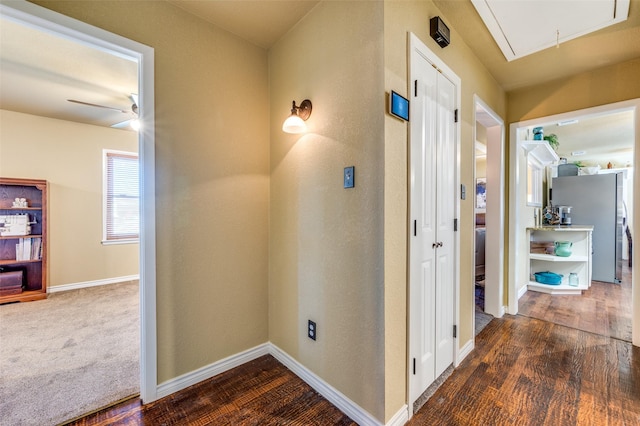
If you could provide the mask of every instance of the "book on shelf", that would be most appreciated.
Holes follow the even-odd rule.
[[[35,260],[40,260],[42,257],[42,237],[34,237],[32,238],[20,238],[18,244],[16,244],[16,261]]]

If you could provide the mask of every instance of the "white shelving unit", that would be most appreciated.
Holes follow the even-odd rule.
[[[530,242],[543,242],[568,241],[572,242],[572,255],[567,257],[562,257],[551,254],[537,253],[529,253],[529,274],[528,290],[554,294],[580,294],[591,286],[591,272],[592,236],[593,226],[585,226],[573,225],[571,226],[547,226],[527,228],[528,237]],[[563,276],[560,285],[552,285],[536,282],[533,273],[546,271],[554,272]],[[578,274],[578,286],[570,286],[567,281],[571,272]]]
[[[548,165],[553,163],[559,161],[559,157],[546,140],[527,140],[522,142],[522,146],[526,153],[533,156],[543,165]]]

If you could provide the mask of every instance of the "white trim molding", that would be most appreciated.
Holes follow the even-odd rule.
[[[475,348],[474,339],[470,339],[459,349],[458,354],[458,358],[456,359],[457,363],[455,366],[457,367],[474,349]]]
[[[162,398],[213,377],[265,355],[270,355],[290,370],[297,376],[349,417],[361,426],[402,426],[409,420],[409,409],[407,405],[402,406],[386,424],[381,423],[368,412],[347,397],[271,342],[267,342],[185,374],[160,384],[156,391],[157,399]]]
[[[220,374],[265,355],[268,355],[270,347],[268,343],[264,343],[255,347],[231,356],[175,378],[163,383],[159,384],[156,393],[158,399],[162,398]]]
[[[385,426],[400,426],[404,425],[408,422],[409,418],[409,407],[405,404],[386,424]]]
[[[347,397],[289,355],[273,344],[269,342],[269,352],[280,362],[340,410],[361,426],[381,426],[382,424],[369,413]]]
[[[523,285],[518,291],[518,300],[523,296],[525,295],[528,290],[527,285]]]
[[[53,293],[92,287],[121,283],[123,282],[139,280],[140,276],[138,274],[134,275],[131,275],[97,280],[73,283],[60,285],[50,286],[46,289],[48,293]]]

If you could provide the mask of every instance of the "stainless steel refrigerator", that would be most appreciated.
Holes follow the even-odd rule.
[[[622,173],[608,173],[603,174],[580,176],[563,176],[552,179],[551,199],[553,206],[571,206],[571,224],[576,225],[594,225],[592,239],[593,250],[592,263],[592,280],[616,283],[621,283],[622,250],[623,242],[623,178]]]

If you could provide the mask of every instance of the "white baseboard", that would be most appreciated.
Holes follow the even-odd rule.
[[[404,405],[386,424],[385,426],[403,426],[408,422],[409,418],[409,409],[408,405]]]
[[[268,342],[229,357],[163,383],[157,387],[157,399],[162,398],[248,362],[264,355],[270,354],[340,410],[361,426],[403,426],[409,419],[408,405],[404,405],[385,425],[381,423],[365,410],[300,363],[272,343]]]
[[[518,291],[518,299],[525,295],[528,290],[528,289],[527,285],[523,285]]]
[[[66,284],[47,287],[47,293],[52,293],[79,289],[112,284],[129,281],[139,280],[139,274],[136,275],[124,276],[105,279]]]
[[[474,340],[470,339],[462,346],[463,347],[458,350],[456,362],[456,367],[472,352],[475,346],[474,344]]]
[[[339,391],[327,383],[314,373],[301,364],[289,355],[273,344],[269,343],[271,355],[288,368],[335,406],[361,426],[369,425],[374,426],[381,426],[382,424],[362,408]]]
[[[164,397],[222,373],[260,357],[269,354],[269,344],[265,343],[258,346],[228,357],[216,362],[180,376],[158,385],[157,390],[157,400]]]

